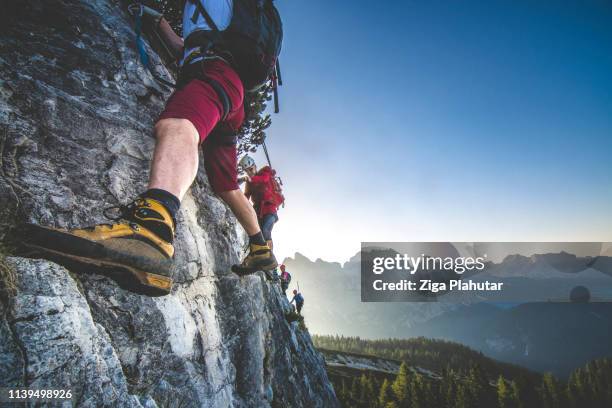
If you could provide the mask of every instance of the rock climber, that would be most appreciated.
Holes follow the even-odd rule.
[[[265,239],[269,247],[273,250],[272,231],[275,224],[278,220],[277,210],[284,202],[284,197],[282,194],[280,186],[275,177],[276,173],[271,167],[265,166],[258,171],[254,159],[246,154],[240,161],[239,166],[246,174],[244,179],[246,182],[245,193],[246,197],[251,199],[256,212],[260,228]]]
[[[93,265],[118,269],[135,277],[133,289],[142,289],[151,294],[162,295],[171,292],[174,242],[178,214],[181,202],[194,180],[199,166],[198,149],[202,147],[204,154],[204,164],[212,190],[228,205],[249,237],[249,251],[240,264],[234,265],[231,270],[239,275],[250,274],[258,270],[272,270],[279,265],[261,230],[256,211],[237,184],[237,150],[235,136],[245,119],[244,100],[245,89],[254,89],[266,82],[275,66],[282,39],[281,23],[272,1],[263,1],[258,9],[258,0],[237,0],[230,2],[219,0],[186,0],[183,11],[183,38],[178,36],[164,17],[153,9],[142,6],[142,15],[156,29],[178,58],[181,66],[176,90],[170,97],[154,128],[156,142],[150,169],[148,188],[129,204],[115,207],[116,216],[104,211],[111,223],[70,230],[39,226],[30,226],[28,241],[30,246],[46,251],[54,256]],[[247,41],[249,37],[234,35],[241,32],[249,33],[254,25],[268,36],[259,41]]]
[[[298,292],[296,288],[293,291],[293,295],[294,295],[290,303],[291,304],[295,301],[296,308],[299,315],[301,315],[301,311],[304,305],[304,298],[301,293]]]
[[[283,292],[285,295],[291,281],[291,274],[286,270],[286,266],[283,264],[281,264],[280,267],[281,272],[280,276],[281,288]]]

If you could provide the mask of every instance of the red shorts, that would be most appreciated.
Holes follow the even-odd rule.
[[[238,132],[245,118],[244,107],[244,92],[242,83],[236,72],[225,62],[218,60],[213,60],[205,63],[204,69],[206,76],[218,82],[223,88],[229,97],[232,109],[223,122],[219,123],[223,115],[223,105],[214,89],[206,82],[195,79],[172,94],[158,120],[172,118],[187,119],[194,125],[199,134],[200,142],[203,146],[205,167],[211,187],[216,193],[238,189],[237,176],[237,150],[235,144],[227,144],[227,139],[219,138],[215,136],[208,137],[215,126],[219,125],[219,130],[227,132]]]

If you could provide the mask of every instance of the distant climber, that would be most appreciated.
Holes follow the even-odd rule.
[[[299,293],[295,288],[293,291],[294,296],[290,302],[291,305],[295,300],[295,304],[297,309],[297,313],[301,316],[301,311],[304,305],[304,298],[301,293]]]
[[[278,220],[277,212],[280,205],[284,204],[284,197],[282,194],[280,186],[275,177],[276,172],[268,166],[263,167],[258,171],[254,159],[246,154],[240,161],[239,165],[246,174],[244,179],[246,182],[245,193],[246,197],[252,200],[258,219],[259,225],[263,235],[267,242],[269,247],[273,250],[272,230],[275,224]]]
[[[113,269],[111,277],[122,281],[126,274],[134,279],[129,288],[153,295],[167,294],[171,291],[176,222],[181,201],[196,177],[198,166],[198,149],[201,144],[204,152],[204,165],[213,191],[227,203],[249,236],[249,252],[241,263],[231,269],[240,276],[260,270],[271,270],[277,267],[277,261],[260,228],[257,214],[238,185],[236,136],[245,118],[243,102],[245,90],[257,89],[272,77],[282,41],[282,27],[278,13],[272,1],[246,0],[225,1],[219,0],[189,0],[184,3],[182,28],[185,39],[178,36],[161,14],[147,7],[141,6],[141,15],[155,27],[180,61],[178,87],[169,99],[154,128],[156,143],[150,171],[148,189],[130,203],[104,210],[103,214],[113,222],[69,231],[32,224],[27,231],[26,244],[56,257]]]
[[[281,272],[280,276],[281,288],[283,291],[285,295],[291,281],[291,274],[287,271],[286,270],[286,266],[283,264],[281,264],[280,267]]]

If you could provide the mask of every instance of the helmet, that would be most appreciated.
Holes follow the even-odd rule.
[[[283,264],[281,264],[280,267],[281,271],[285,272],[285,270],[286,266]]]
[[[294,296],[295,295],[298,293],[297,289],[294,289],[293,292]]]
[[[242,170],[255,166],[256,164],[253,158],[247,154],[240,159],[239,165]]]

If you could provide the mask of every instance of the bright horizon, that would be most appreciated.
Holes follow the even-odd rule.
[[[277,257],[281,260],[298,252],[310,258],[344,262],[359,251],[361,241],[612,241],[612,162],[609,158],[612,144],[612,6],[595,2],[554,4],[468,1],[459,4],[440,2],[417,3],[389,2],[379,8],[362,0],[349,2],[277,2],[284,20],[285,37],[281,63],[284,85],[280,90],[281,114],[274,115],[267,142],[273,164],[283,179],[287,203],[273,232]],[[257,152],[258,165],[264,165],[263,153]]]

